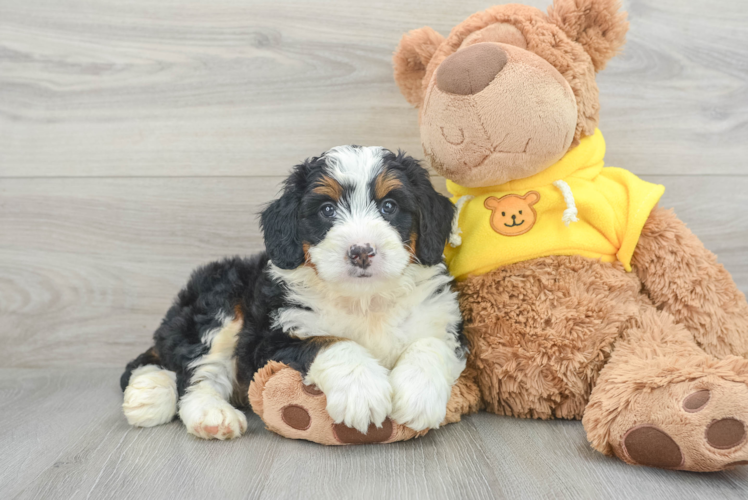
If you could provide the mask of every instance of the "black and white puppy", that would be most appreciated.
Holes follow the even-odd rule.
[[[376,147],[343,146],[296,166],[285,184],[282,195],[260,214],[267,252],[247,259],[238,257],[210,264],[195,271],[154,334],[155,345],[128,365],[121,379],[124,398],[123,410],[130,425],[148,427],[168,422],[178,413],[190,433],[203,438],[227,439],[241,435],[246,428],[246,416],[229,402],[246,402],[246,390],[255,373],[270,360],[280,361],[302,372],[305,384],[315,384],[326,394],[328,414],[336,421],[365,433],[371,422],[379,427],[387,416],[416,430],[438,427],[444,418],[452,387],[465,366],[466,345],[456,293],[442,258],[455,210],[449,200],[433,189],[427,172],[413,158]]]

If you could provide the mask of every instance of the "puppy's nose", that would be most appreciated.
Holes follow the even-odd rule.
[[[376,250],[368,243],[363,245],[354,245],[349,248],[348,253],[348,257],[352,265],[365,269],[369,267],[373,258],[376,254]]]
[[[514,214],[510,217],[514,220],[516,220],[516,214]]]
[[[502,70],[507,63],[507,54],[499,45],[492,43],[479,43],[457,51],[442,62],[437,71],[436,78],[436,85],[441,91],[459,95],[471,95],[476,94],[488,86]]]

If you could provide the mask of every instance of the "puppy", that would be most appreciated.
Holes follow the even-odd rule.
[[[451,389],[465,366],[466,343],[456,294],[443,260],[443,248],[449,235],[454,209],[449,200],[433,190],[428,174],[413,158],[376,147],[342,146],[295,166],[279,197],[260,214],[267,252],[248,258],[232,258],[197,269],[154,334],[155,345],[128,364],[121,380],[124,412],[130,425],[148,427],[170,422],[177,413],[190,433],[203,438],[229,439],[241,435],[246,429],[246,416],[229,402],[246,402],[247,388],[256,371],[272,360],[284,363],[303,373],[305,384],[314,384],[325,393],[331,419],[365,433],[371,422],[379,427],[387,416],[416,430],[438,427],[445,417]]]

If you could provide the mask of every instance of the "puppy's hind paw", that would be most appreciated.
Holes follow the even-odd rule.
[[[216,439],[221,440],[232,439],[240,436],[247,430],[247,420],[243,412],[233,407],[226,401],[219,398],[188,398],[195,393],[189,393],[181,400],[179,414],[189,433],[203,439]]]
[[[125,416],[130,425],[138,427],[152,427],[170,422],[176,416],[177,406],[177,396],[176,373],[166,370],[154,365],[146,365],[133,371],[128,385],[125,390],[122,408]]]

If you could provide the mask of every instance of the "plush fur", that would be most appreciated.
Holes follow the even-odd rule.
[[[562,29],[570,39],[582,45],[594,64],[596,72],[603,70],[609,60],[619,53],[625,43],[625,36],[629,26],[626,13],[620,11],[621,5],[620,0],[556,0],[548,10],[549,20]]]
[[[260,214],[267,252],[250,258],[235,257],[197,269],[154,334],[154,346],[130,363],[120,381],[125,395],[123,409],[130,425],[149,427],[169,422],[177,413],[190,433],[201,438],[230,439],[241,435],[248,428],[245,414],[237,408],[251,399],[258,414],[267,419],[268,426],[281,434],[340,444],[380,437],[386,428],[401,440],[438,426],[465,403],[448,401],[464,368],[467,349],[457,297],[443,261],[443,249],[451,228],[454,206],[431,186],[428,173],[413,158],[382,149],[347,146],[333,149],[294,168],[280,196]],[[274,387],[279,398],[266,400],[256,387]],[[280,365],[289,370],[276,381],[269,383]],[[476,388],[468,384],[457,392],[458,398]],[[248,387],[257,374],[258,380],[248,397]],[[309,400],[309,391],[325,396]],[[314,414],[314,432],[308,432]]]
[[[639,277],[643,283],[654,306],[669,313],[679,323],[683,325],[693,334],[696,341],[708,354],[721,358],[731,355],[748,356],[748,305],[743,294],[736,288],[730,275],[717,261],[717,257],[706,249],[697,237],[678,219],[673,211],[661,209],[651,215],[640,239],[633,261]]]
[[[461,411],[470,412],[482,405],[493,413],[522,417],[582,419],[593,448],[632,464],[697,471],[713,471],[748,463],[748,304],[725,269],[672,212],[656,207],[649,216],[632,257],[633,272],[627,273],[621,263],[605,263],[579,256],[549,256],[505,266],[460,282],[461,303],[471,350],[461,387],[475,383],[481,392],[465,391]],[[555,0],[547,14],[531,7],[514,4],[496,6],[470,16],[443,39],[427,27],[404,35],[394,56],[395,78],[405,97],[419,109],[422,143],[433,168],[458,185],[482,188],[523,179],[544,170],[594,132],[599,120],[599,101],[595,75],[622,49],[628,24],[617,0]],[[576,212],[570,191],[563,195],[574,211],[567,220],[570,224]],[[544,148],[520,147],[529,138]],[[572,105],[570,122],[560,111]],[[562,89],[570,89],[568,99],[563,99]]]

